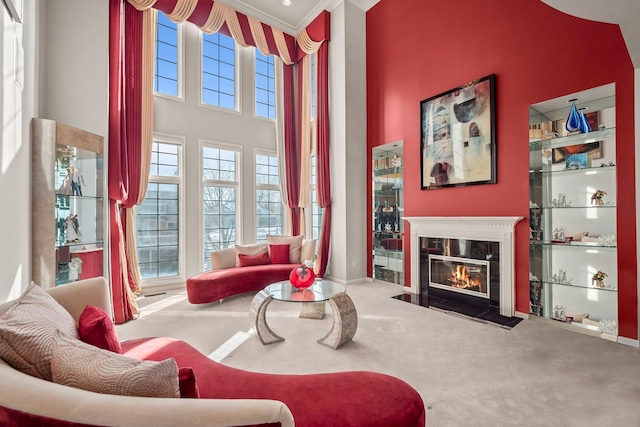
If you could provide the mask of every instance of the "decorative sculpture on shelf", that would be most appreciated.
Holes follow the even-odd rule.
[[[591,203],[596,205],[597,206],[604,206],[603,197],[608,194],[605,191],[601,190],[596,190],[596,191],[591,197]]]
[[[79,242],[81,233],[78,218],[76,214],[67,216],[64,222],[64,226],[66,235],[66,239],[67,243],[72,243]]]
[[[573,102],[565,126],[566,130],[569,132],[574,132],[580,130],[581,119],[581,115],[576,106]]]
[[[599,288],[605,288],[604,279],[609,276],[608,275],[600,270],[592,276],[592,285],[593,285]]]

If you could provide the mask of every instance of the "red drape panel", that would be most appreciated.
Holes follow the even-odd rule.
[[[320,264],[318,267],[318,276],[323,277],[325,273],[328,261],[330,244],[331,224],[331,197],[330,174],[329,131],[328,72],[328,40],[321,45],[317,54],[317,88],[318,92],[317,101],[317,121],[317,131],[316,176],[317,202],[320,208],[323,208],[323,215],[320,240],[318,251]]]
[[[130,292],[126,288],[130,282],[130,276],[125,247],[126,208],[131,208],[137,201],[138,183],[140,179],[142,94],[141,90],[142,74],[142,13],[121,0],[110,0],[109,33],[109,129],[108,195],[109,195],[111,277],[114,318],[115,323],[123,323],[134,318],[129,299]],[[125,14],[124,31],[121,26],[121,14],[124,7]]]
[[[300,235],[299,181],[298,179],[299,173],[298,148],[296,133],[296,115],[294,85],[294,65],[284,65],[283,68],[284,120],[284,139],[286,166],[286,181],[289,208],[290,206],[292,229],[292,235]]]

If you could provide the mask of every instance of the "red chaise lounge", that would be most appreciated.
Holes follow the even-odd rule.
[[[425,409],[420,395],[404,381],[387,375],[365,371],[300,375],[282,375],[255,373],[229,367],[211,360],[184,341],[164,337],[131,340],[121,343],[124,355],[140,359],[158,361],[173,357],[179,367],[192,367],[201,399],[136,397],[101,394],[73,388],[30,376],[15,369],[0,359],[0,425],[17,426],[77,426],[81,425],[106,426],[173,425],[206,426],[261,426],[336,427],[349,426],[372,427],[421,427],[425,425]],[[95,305],[110,313],[110,301],[107,282],[104,278],[93,278],[47,290],[76,320],[86,305]],[[0,305],[0,316],[11,306],[12,301]]]

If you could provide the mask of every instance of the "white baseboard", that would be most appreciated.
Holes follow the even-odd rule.
[[[624,337],[618,336],[617,341],[618,343],[630,346],[636,348],[640,348],[640,342],[637,340]]]
[[[514,316],[515,317],[527,320],[529,319],[529,315],[528,313],[518,312],[520,311],[515,311]]]

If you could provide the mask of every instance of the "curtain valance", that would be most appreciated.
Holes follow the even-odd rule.
[[[210,33],[220,32],[233,38],[242,46],[256,46],[264,55],[278,55],[284,63],[290,65],[296,62],[297,55],[295,38],[277,29],[239,12],[221,3],[210,0],[128,0],[137,10],[144,10],[154,8],[161,11],[174,22],[188,21],[199,27],[203,32]]]

